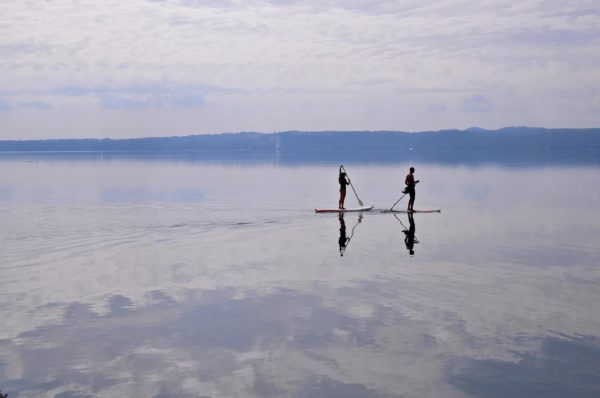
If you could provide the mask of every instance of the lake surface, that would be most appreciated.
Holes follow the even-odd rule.
[[[383,214],[376,210],[390,207],[400,196],[408,164],[349,164],[345,166],[361,200],[376,209],[363,214],[314,214],[314,208],[337,206],[337,164],[296,164],[159,160],[26,154],[18,155],[0,155],[0,390],[14,397],[529,397],[600,397],[600,166],[568,166],[518,167],[416,164],[417,194],[415,208],[443,208],[440,214]],[[352,190],[348,190],[347,207],[358,204]],[[407,206],[405,197],[397,207]]]

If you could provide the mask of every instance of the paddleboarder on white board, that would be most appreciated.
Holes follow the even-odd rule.
[[[409,172],[406,177],[405,180],[406,187],[403,192],[409,194],[408,211],[412,212],[416,194],[415,191],[415,185],[420,181],[414,179],[414,171],[415,171],[414,167],[410,167]]]
[[[340,166],[339,173],[338,181],[340,185],[340,196],[338,204],[338,209],[344,209],[344,203],[346,195],[346,186],[350,184],[350,180],[348,178],[346,174],[343,170],[343,166]]]

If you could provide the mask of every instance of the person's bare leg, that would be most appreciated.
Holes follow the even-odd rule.
[[[338,208],[340,209],[344,209],[344,205],[346,193],[342,191],[341,193],[340,191],[340,198],[338,204]]]

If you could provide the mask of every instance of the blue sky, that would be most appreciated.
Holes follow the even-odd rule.
[[[600,127],[600,3],[596,0],[551,1],[539,0],[508,1],[324,0],[243,1],[233,0],[145,0],[13,1],[0,1],[0,139],[161,136],[243,131],[320,130],[394,130],[413,131],[476,126],[489,128],[518,125],[553,127]]]

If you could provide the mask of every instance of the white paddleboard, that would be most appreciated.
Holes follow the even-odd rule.
[[[415,210],[411,211],[405,210],[391,210],[387,209],[385,210],[381,210],[382,213],[440,213],[442,209],[437,209],[419,210]]]
[[[329,213],[350,212],[358,212],[367,211],[371,210],[373,207],[372,205],[370,206],[366,206],[354,208],[350,208],[340,209],[335,208],[327,209],[328,208],[320,209],[315,209],[315,212],[320,213]]]

